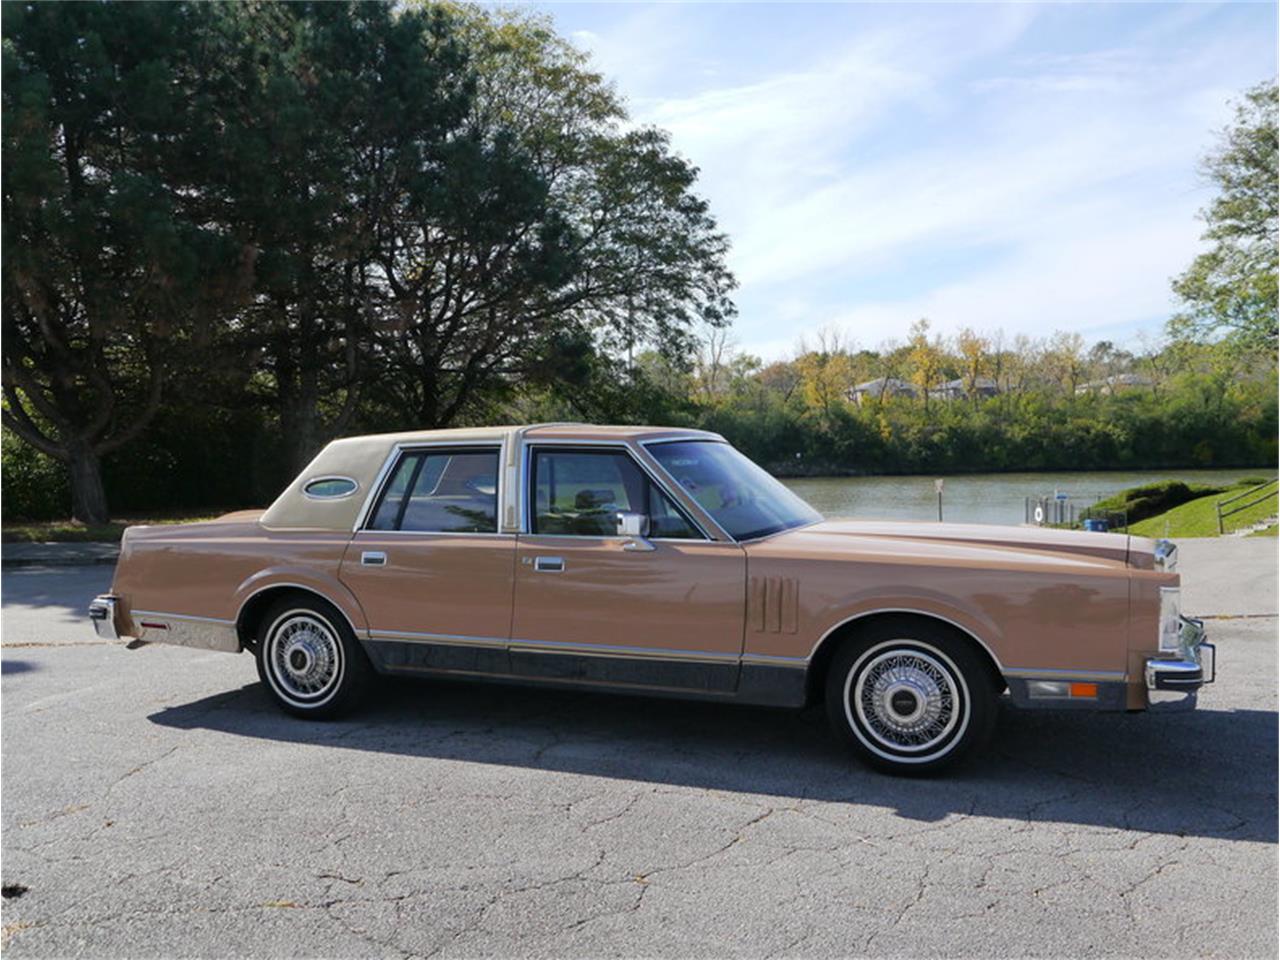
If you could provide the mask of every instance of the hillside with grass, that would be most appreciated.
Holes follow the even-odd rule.
[[[1150,486],[1174,486],[1183,488],[1166,494],[1162,505],[1169,507],[1154,513],[1143,508],[1154,498],[1150,495],[1131,497],[1130,501],[1140,508],[1131,517],[1142,515],[1136,522],[1131,518],[1129,532],[1139,536],[1182,538],[1218,536],[1217,503],[1240,495],[1263,482],[1266,478],[1248,478],[1228,487],[1217,488],[1183,484],[1155,485]],[[1272,487],[1269,492],[1259,491],[1260,501],[1226,518],[1223,531],[1228,534],[1246,529],[1269,520],[1273,521],[1268,529],[1260,531],[1255,535],[1275,535],[1277,527],[1274,521],[1280,511],[1276,488]],[[1244,497],[1235,503],[1227,505],[1227,510],[1256,498]],[[1119,500],[1136,491],[1126,491],[1111,500]]]

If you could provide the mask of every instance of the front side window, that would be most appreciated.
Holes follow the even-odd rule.
[[[769,474],[726,443],[694,440],[652,444],[647,448],[666,470],[716,521],[736,541],[750,540],[821,520],[821,515]]]
[[[373,530],[448,533],[497,533],[497,495],[498,451],[494,449],[474,449],[409,451],[403,454],[396,465],[367,526]]]
[[[638,513],[649,517],[649,537],[665,539],[703,539],[701,535],[675,505],[649,478],[624,451],[557,449],[541,448],[533,451],[530,487],[532,492],[531,531],[536,534],[605,537],[617,536],[617,513]]]

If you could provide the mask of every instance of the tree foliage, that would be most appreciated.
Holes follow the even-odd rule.
[[[383,381],[388,404],[411,411],[420,426],[446,426],[521,388],[553,388],[578,402],[601,392],[600,374],[614,382],[634,377],[634,353],[650,347],[683,364],[695,349],[694,326],[724,325],[732,315],[733,279],[723,262],[728,247],[704,201],[692,193],[697,171],[671,151],[666,133],[629,127],[623,102],[576,48],[555,33],[545,15],[451,4],[462,41],[472,57],[477,87],[462,129],[473,161],[456,165],[463,178],[446,184],[451,214],[431,225],[398,215],[398,230],[383,244],[392,252],[381,262],[400,322],[386,332],[391,375]],[[488,168],[477,159],[486,154],[495,161]]]
[[[75,516],[89,521],[106,518],[97,458],[138,436],[165,403],[268,407],[295,470],[330,436],[358,425],[440,427],[490,414],[520,391],[549,391],[591,416],[637,415],[622,386],[646,390],[634,355],[652,349],[683,369],[695,351],[694,327],[725,325],[733,313],[726,241],[694,187],[697,174],[659,130],[632,127],[619,97],[540,16],[447,4],[401,7],[388,1],[275,4],[251,0],[236,4],[6,4],[4,14],[5,425],[41,450],[70,463]]]
[[[3,321],[4,424],[37,449],[69,465],[75,516],[102,520],[106,509],[97,459],[137,437],[159,409],[168,382],[188,358],[194,324],[239,295],[232,248],[223,229],[192,215],[192,181],[201,175],[200,147],[209,125],[192,93],[207,62],[193,38],[202,35],[212,8],[158,4],[9,4],[3,7]]]
[[[1202,238],[1210,244],[1172,284],[1184,307],[1169,323],[1173,336],[1203,339],[1225,334],[1239,344],[1277,346],[1277,245],[1279,240],[1277,211],[1277,180],[1280,175],[1277,118],[1277,86],[1274,81],[1253,87],[1236,106],[1235,122],[1221,133],[1218,147],[1203,160],[1203,173],[1218,193],[1201,215],[1207,226]]]
[[[1129,352],[1064,333],[1041,339],[965,331],[952,343],[917,321],[906,340],[860,350],[834,329],[769,366],[733,348],[728,242],[697,190],[697,169],[676,153],[664,131],[632,124],[620,95],[541,13],[449,2],[9,3],[3,7],[3,466],[11,513],[39,513],[66,499],[78,519],[105,520],[108,501],[132,509],[260,503],[335,433],[501,420],[573,419],[701,425],[719,431],[780,473],[1252,464],[1276,457],[1276,85],[1252,89],[1204,169],[1219,191],[1205,214],[1211,246],[1174,285],[1187,307],[1172,323],[1175,342]],[[878,377],[913,382],[916,397],[880,396],[859,404],[853,386]]]
[[[1079,335],[1056,333],[1042,340],[965,331],[950,342],[917,325],[912,343],[865,351],[829,333],[817,347],[802,347],[797,358],[764,367],[724,358],[726,369],[744,369],[710,402],[700,403],[690,423],[719,431],[770,469],[783,475],[1241,466],[1273,463],[1277,452],[1276,362],[1269,350],[1245,351],[1232,344],[1165,343],[1134,356],[1105,343],[1086,351]],[[840,383],[868,380],[894,370],[919,387],[946,377],[968,382],[973,369],[989,371],[997,392],[937,393],[927,406],[920,397],[863,395],[823,388],[822,372],[840,369]]]

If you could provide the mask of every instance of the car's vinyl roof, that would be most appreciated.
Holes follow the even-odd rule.
[[[576,423],[540,423],[529,425],[512,425],[398,432],[347,437],[330,442],[280,495],[262,515],[260,522],[268,528],[340,531],[352,529],[363,505],[378,481],[379,472],[395,446],[434,443],[489,441],[499,443],[509,438],[597,441],[608,439],[625,443],[664,438],[723,440],[718,434],[687,428],[632,425],[611,426]],[[328,500],[319,500],[305,496],[304,488],[310,481],[325,477],[339,477],[354,481],[355,487],[351,495]]]

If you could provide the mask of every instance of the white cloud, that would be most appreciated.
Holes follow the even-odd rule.
[[[1137,219],[1104,227],[1095,218],[1106,211],[1095,208],[1066,215],[1061,221],[1045,223],[1042,239],[1026,241],[1012,256],[969,277],[904,298],[863,304],[824,322],[810,325],[813,331],[829,322],[868,347],[889,336],[900,336],[917,317],[929,317],[936,331],[950,336],[964,326],[1044,337],[1056,330],[1069,330],[1100,338],[1115,336],[1119,320],[1165,315],[1171,305],[1168,263],[1185,263],[1195,253],[1195,236],[1188,237],[1185,226],[1193,211],[1190,205],[1165,211],[1161,217]],[[777,346],[766,341],[759,346]]]
[[[913,319],[927,314],[943,332],[963,326],[1031,333],[1060,327],[1086,333],[1157,325],[1171,309],[1168,281],[1195,254],[1200,226],[1193,213],[1208,197],[1196,179],[1196,161],[1228,114],[1226,102],[1244,87],[1275,72],[1274,47],[1239,33],[1240,13],[1216,35],[1208,12],[1153,8],[1116,32],[1110,12],[1027,6],[894,9],[859,31],[837,30],[803,62],[791,61],[753,72],[696,27],[687,8],[635,7],[622,24],[581,37],[633,98],[635,119],[670,129],[675,146],[703,170],[700,186],[733,241],[732,265],[740,280],[738,337],[744,347],[769,357],[784,355],[795,338],[837,320],[866,346],[903,333]],[[1045,39],[1057,31],[1092,22],[1097,42]],[[766,16],[759,7],[701,8],[704,24],[722,16]],[[709,66],[677,84],[670,77],[696,60]],[[714,85],[717,56],[737,82]],[[811,16],[839,18],[821,8],[804,8]]]

